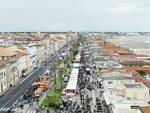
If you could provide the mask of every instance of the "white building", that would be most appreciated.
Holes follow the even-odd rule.
[[[116,71],[112,71],[114,72],[107,72],[102,74],[104,75],[102,75],[104,78],[104,82],[103,82],[105,90],[106,89],[113,89],[114,87],[114,89],[120,86],[125,83],[134,83],[136,82],[132,79],[132,75],[128,73]]]
[[[6,72],[7,86],[8,87],[14,84],[15,82],[16,84],[16,82],[19,78],[19,76],[17,70],[17,60],[16,53],[4,48],[0,48],[0,61],[7,62],[7,65],[5,65],[7,70]]]
[[[8,62],[4,61],[0,61],[0,94],[7,89],[7,79],[6,74],[7,70],[6,66]]]
[[[121,74],[120,72],[112,72],[108,74],[105,73],[104,76],[104,99],[106,103],[106,105],[108,105],[111,110],[111,113],[140,113],[139,109],[139,106],[146,106],[150,105],[148,103],[150,100],[149,93],[149,89],[146,87],[141,83],[137,83],[133,80],[132,79],[131,75],[129,73],[128,75],[124,73]]]
[[[26,53],[18,51],[15,51],[17,55],[17,68],[19,77],[24,76],[26,76],[28,73],[28,57]]]
[[[29,54],[31,61],[31,63],[32,67],[31,65],[32,68],[36,67],[38,59],[37,58],[37,50],[36,43],[30,43],[27,45],[23,45],[23,47],[27,49],[27,53]]]
[[[133,100],[144,100],[148,98],[149,98],[149,89],[141,83],[127,84],[126,82],[124,85],[124,94],[125,98]]]

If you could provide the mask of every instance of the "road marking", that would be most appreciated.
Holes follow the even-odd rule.
[[[6,108],[6,112],[7,111],[11,108]]]
[[[14,97],[16,97],[20,92],[23,91],[28,85],[25,86],[25,87],[22,88],[21,90],[18,91],[13,97],[10,98],[4,105],[5,106],[13,99],[14,99]],[[30,75],[27,76],[25,79],[24,79],[22,81],[17,84],[21,84],[23,81],[25,81],[27,78],[29,78],[33,73],[35,73],[36,71],[39,71],[39,73],[42,72],[43,73],[43,69],[40,67],[39,70],[38,69],[30,73]],[[53,58],[50,59],[56,58],[55,57],[59,57],[57,55],[59,55],[60,53],[56,53],[56,55],[55,56],[53,56]],[[34,77],[34,80],[36,77]],[[41,70],[40,72],[39,70]],[[31,81],[29,81],[30,83]],[[61,52],[61,51],[60,51]],[[40,75],[40,74],[39,74]]]
[[[10,110],[10,108],[2,107],[1,106],[0,111],[6,111]],[[10,111],[19,111],[21,109],[19,108],[14,108]]]
[[[32,112],[35,113],[36,113],[36,111]]]
[[[32,74],[31,72],[31,74],[26,77],[26,78],[19,82],[19,84],[20,84],[30,77]],[[35,71],[34,70],[34,72],[35,72]]]
[[[17,111],[18,108],[15,108],[14,111]]]
[[[0,111],[4,111],[8,108],[4,108]]]
[[[0,112],[3,108],[3,106],[0,110]]]
[[[15,98],[20,92],[24,90],[24,88],[28,86],[28,85],[25,86],[20,90],[11,98],[7,101],[8,102],[3,105],[6,106],[13,98],[14,100],[14,96]],[[35,76],[34,80],[36,78]],[[31,82],[30,80],[29,82]],[[42,73],[43,73],[43,72],[42,71]],[[40,75],[40,74],[39,73],[39,75]],[[33,81],[32,80],[32,82],[33,82]]]
[[[16,109],[14,108],[11,110],[14,111]]]
[[[4,111],[8,108],[5,108],[1,111]]]

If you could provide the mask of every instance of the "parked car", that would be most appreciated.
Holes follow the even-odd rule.
[[[93,88],[93,87],[90,83],[89,86],[88,84],[86,88],[90,90],[94,89]]]
[[[64,75],[63,80],[64,82],[68,82],[69,78],[69,76],[68,75]]]

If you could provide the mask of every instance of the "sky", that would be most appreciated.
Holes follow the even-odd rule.
[[[19,31],[23,32],[30,31],[83,31],[125,31],[133,32],[134,31],[150,31],[150,0],[0,0],[0,31],[3,32]]]

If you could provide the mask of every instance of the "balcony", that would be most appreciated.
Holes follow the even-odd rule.
[[[12,62],[17,61],[17,57],[15,56],[11,56],[9,57],[8,58],[8,62]]]

